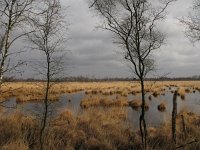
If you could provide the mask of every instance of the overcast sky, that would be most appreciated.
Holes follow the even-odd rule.
[[[68,35],[70,39],[66,45],[67,49],[70,50],[69,63],[68,76],[81,76],[96,77],[100,78],[105,77],[131,77],[131,72],[124,61],[122,56],[118,47],[112,43],[112,34],[109,32],[100,30],[95,27],[102,22],[88,7],[88,0],[62,0],[62,3],[65,8],[68,6],[67,11],[67,21],[70,23]],[[200,59],[200,51],[197,44],[196,45],[192,45],[189,40],[185,37],[184,32],[184,28],[182,27],[177,19],[183,16],[187,16],[188,11],[190,8],[193,0],[179,0],[175,2],[169,7],[166,21],[163,24],[161,28],[167,35],[167,43],[159,50],[154,53],[154,57],[156,61],[157,73],[161,75],[165,73],[170,73],[169,76],[172,77],[200,75]],[[32,76],[32,72],[30,70],[31,67],[28,67],[23,75],[24,77],[28,77]],[[38,56],[31,53],[31,60]],[[29,53],[26,57],[30,57]]]

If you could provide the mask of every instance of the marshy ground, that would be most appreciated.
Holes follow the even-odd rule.
[[[96,95],[100,94],[105,95],[112,95],[117,94],[121,96],[122,97],[126,97],[130,94],[136,95],[134,94],[140,93],[140,86],[139,82],[61,82],[59,83],[52,83],[53,85],[50,92],[50,100],[54,101],[59,100],[60,97],[65,94],[74,93],[82,91],[84,91],[86,95]],[[45,83],[39,82],[11,82],[7,83],[4,83],[1,88],[1,92],[0,99],[2,100],[14,97],[16,98],[18,102],[34,101],[39,101],[43,99],[44,95],[44,91]],[[167,87],[173,92],[174,87],[177,88],[182,99],[184,99],[186,93],[190,93],[198,91],[200,91],[200,81],[163,81],[153,82],[147,81],[145,85],[145,88],[146,92],[152,92],[153,97],[157,97],[158,95],[165,94],[165,91]]]
[[[139,82],[68,82],[55,84],[51,90],[50,97],[51,111],[56,113],[49,117],[49,122],[45,149],[104,149],[108,150],[119,149],[141,149],[141,139],[138,124],[141,105],[141,96]],[[195,142],[186,146],[185,149],[200,150],[200,144],[198,141],[200,138],[200,81],[175,81],[151,82],[147,81],[145,85],[146,95],[146,103],[145,107],[148,130],[148,149],[162,149],[167,150],[172,149],[171,140],[171,122],[172,100],[174,91],[178,90],[178,106],[177,129],[177,147],[195,140]],[[1,135],[0,144],[1,149],[16,149],[16,147],[20,149],[39,149],[39,144],[40,114],[39,112],[42,108],[42,102],[44,95],[44,83],[40,82],[19,82],[13,83],[11,82],[2,84],[0,99],[6,102],[0,103],[5,106],[14,106],[10,108],[1,107],[0,114],[0,131]],[[182,115],[184,118],[185,126],[183,129],[182,120]],[[34,112],[29,114],[29,111]]]
[[[47,128],[48,131],[45,136],[48,137],[45,141],[45,149],[65,149],[69,150],[78,149],[87,149],[92,150],[97,149],[114,150],[141,149],[141,139],[139,130],[130,124],[130,123],[127,119],[127,115],[123,108],[119,107],[113,107],[111,108],[103,108],[99,109],[91,108],[76,114],[69,110],[66,110],[55,118],[51,119]],[[40,123],[37,117],[24,115],[17,112],[8,116],[0,116],[0,133],[1,131],[0,145],[1,149],[12,150],[18,150],[39,149],[39,135]],[[189,112],[182,112],[178,114],[177,121],[177,147],[190,142],[195,142],[184,147],[186,150],[199,150],[200,144],[198,141],[200,136],[200,116],[194,114]],[[158,128],[148,126],[148,149],[157,149],[168,150],[172,149],[171,138],[171,126],[170,120]],[[183,129],[181,119],[182,114],[184,116],[186,129]]]

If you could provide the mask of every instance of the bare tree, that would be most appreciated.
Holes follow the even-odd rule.
[[[19,61],[13,65],[11,65],[11,61],[13,61],[8,57],[12,55],[20,52],[12,51],[11,52],[11,47],[17,40],[21,38],[27,34],[27,32],[24,32],[25,24],[27,23],[27,19],[31,12],[32,13],[34,12],[32,11],[34,3],[37,0],[0,0],[0,85],[2,82],[3,76],[5,72],[8,72],[15,69],[24,63],[21,60]],[[32,31],[27,31],[30,32]]]
[[[142,107],[140,119],[140,130],[141,132],[143,149],[147,149],[147,132],[145,118],[145,97],[144,80],[148,73],[154,70],[154,61],[151,57],[152,52],[160,48],[164,42],[166,36],[158,29],[158,23],[164,18],[166,14],[165,12],[169,4],[176,0],[157,0],[153,1],[147,0],[93,0],[93,1],[90,7],[94,8],[100,16],[102,16],[105,22],[101,27],[114,33],[116,39],[115,43],[119,44],[123,50],[124,57],[130,64],[130,66],[136,76],[139,78],[141,87],[142,99]]]
[[[54,83],[53,81],[57,78],[59,78],[59,74],[64,71],[63,59],[65,55],[65,53],[63,47],[63,43],[65,40],[64,36],[66,30],[65,29],[64,24],[63,17],[61,13],[61,7],[60,0],[43,0],[40,4],[41,8],[38,10],[43,10],[43,13],[40,14],[40,16],[31,20],[32,24],[31,28],[35,31],[34,32],[29,34],[28,33],[28,38],[32,45],[32,50],[38,50],[42,56],[44,60],[45,61],[41,60],[40,61],[37,66],[40,74],[46,82],[45,86],[44,105],[44,110],[41,124],[40,137],[40,149],[42,150],[44,148],[45,132],[46,127],[48,123],[49,107],[49,96],[51,93],[51,87],[52,87]]]
[[[188,38],[193,42],[196,42],[200,41],[200,0],[194,0],[193,5],[192,11],[188,14],[188,17],[180,19],[179,19],[182,24],[186,27],[186,29],[185,33]]]

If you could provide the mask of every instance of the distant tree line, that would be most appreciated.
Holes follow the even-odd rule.
[[[65,77],[58,79],[53,79],[54,82],[104,82],[121,81],[138,81],[138,79],[134,78],[128,78],[130,77],[124,78],[117,77],[113,78],[108,78],[110,77],[104,78],[93,78],[81,76],[77,76],[73,77]],[[195,76],[187,77],[169,77],[151,78],[146,78],[145,81],[196,81],[200,80],[200,76],[196,75]],[[45,82],[45,80],[41,79],[28,78],[26,79],[22,78],[8,77],[4,77],[3,80],[3,82]]]

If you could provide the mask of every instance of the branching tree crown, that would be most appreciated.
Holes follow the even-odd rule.
[[[93,7],[97,12],[105,21],[101,28],[111,31],[115,35],[116,41],[114,42],[118,43],[123,50],[124,58],[131,64],[131,68],[135,74],[140,80],[141,89],[142,97],[142,107],[140,119],[140,133],[141,131],[143,149],[147,149],[147,132],[145,118],[145,97],[144,80],[147,74],[154,69],[154,61],[151,57],[151,53],[155,50],[159,49],[163,44],[165,39],[165,35],[160,31],[158,27],[158,23],[163,20],[166,14],[165,11],[169,4],[176,0],[114,0],[96,0],[92,2],[91,7]]]
[[[9,71],[15,69],[23,63],[20,61],[11,67],[10,62],[9,56],[13,54],[20,53],[18,52],[11,52],[11,46],[20,38],[26,35],[27,33],[28,32],[23,32],[24,27],[25,29],[25,25],[27,22],[28,17],[29,19],[29,15],[34,13],[33,8],[34,8],[34,4],[36,0],[0,0],[0,84],[2,81],[3,75],[4,73]],[[27,31],[30,32],[32,31]]]
[[[63,43],[66,42],[66,24],[64,23],[63,16],[61,12],[61,8],[60,1],[58,0],[44,0],[40,3],[43,3],[41,9],[44,10],[37,18],[32,18],[31,23],[31,27],[34,32],[28,34],[28,38],[30,42],[31,46],[30,46],[32,50],[38,50],[43,58],[43,59],[36,63],[38,73],[41,75],[42,79],[47,80],[48,77],[50,81],[51,80],[57,78],[59,78],[60,73],[64,71],[65,71],[63,67],[64,60],[63,60],[66,53]],[[49,75],[47,77],[47,75],[48,70],[49,71]]]
[[[186,27],[186,29],[185,33],[187,37],[192,41],[190,42],[196,42],[200,41],[200,0],[196,0],[193,3],[193,5],[192,9],[188,15],[188,17],[180,19],[179,19],[182,24]]]
[[[164,19],[165,15],[165,11],[168,5],[175,0],[170,0],[166,1],[160,0],[151,1],[145,0],[97,0],[93,4],[98,13],[105,19],[105,23],[102,26],[104,29],[112,31],[114,33],[117,40],[116,42],[122,46],[124,51],[124,58],[133,64],[133,69],[136,75],[140,78],[146,76],[148,72],[153,70],[154,62],[151,58],[150,55],[153,50],[159,49],[162,45],[165,39],[165,35],[157,28],[157,23]],[[155,5],[155,1],[157,4]]]
[[[63,17],[61,11],[61,7],[60,0],[42,0],[40,4],[40,6],[38,6],[38,10],[42,10],[40,14],[37,18],[34,18],[30,19],[31,28],[34,32],[28,34],[28,38],[30,42],[32,50],[37,51],[39,51],[41,55],[43,58],[43,60],[38,62],[37,66],[37,70],[42,77],[46,82],[45,81],[44,102],[44,109],[41,123],[40,138],[40,149],[43,150],[45,145],[46,132],[45,131],[47,124],[48,126],[48,121],[50,112],[49,107],[49,97],[51,93],[51,87],[53,86],[53,82],[55,78],[59,78],[59,74],[64,71],[65,71],[63,67],[65,53],[64,49],[63,44],[65,41],[64,35],[66,34],[65,29]]]

